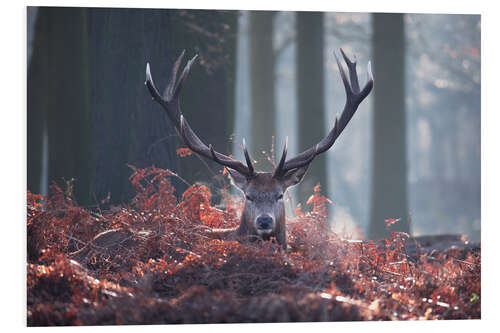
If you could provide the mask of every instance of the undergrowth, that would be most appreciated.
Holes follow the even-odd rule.
[[[324,224],[328,221],[326,206],[328,200],[322,196],[318,185],[307,203],[311,211],[304,212],[298,207],[296,216],[287,221],[289,250],[285,252],[273,241],[251,243],[214,239],[207,236],[207,228],[230,228],[238,225],[242,201],[224,190],[222,208],[213,205],[209,188],[198,184],[192,185],[177,199],[169,179],[175,175],[171,171],[153,168],[134,169],[130,179],[136,190],[136,195],[127,206],[112,206],[107,210],[89,210],[77,205],[71,195],[71,187],[64,190],[54,184],[47,198],[27,191],[27,321],[30,326],[69,325],[254,322],[443,319],[480,318],[480,271],[481,261],[480,250],[456,249],[439,253],[408,255],[405,244],[411,240],[407,234],[393,232],[390,238],[378,242],[346,240],[325,231]]]

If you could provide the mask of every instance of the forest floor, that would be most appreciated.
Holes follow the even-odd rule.
[[[333,233],[325,233],[323,225],[327,220],[325,199],[316,188],[308,203],[310,212],[297,211],[297,216],[287,222],[289,250],[285,253],[276,242],[235,242],[208,238],[204,232],[207,227],[229,228],[237,225],[241,202],[228,194],[223,194],[225,205],[223,210],[211,205],[211,192],[202,185],[193,185],[177,200],[169,180],[173,176],[167,169],[135,169],[130,179],[138,192],[129,205],[89,210],[77,205],[72,198],[70,186],[64,190],[53,184],[49,198],[28,192],[27,223],[27,322],[29,326],[200,323],[292,322],[380,320],[475,319],[481,318],[481,253],[479,244],[471,244],[463,237],[451,236],[411,238],[405,233],[393,232],[390,237],[376,242],[344,239]]]

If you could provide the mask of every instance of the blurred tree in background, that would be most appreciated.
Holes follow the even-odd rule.
[[[390,231],[398,231],[409,232],[407,193],[406,115],[405,106],[405,39],[404,14],[378,14],[373,14],[372,22],[373,26],[373,68],[376,81],[374,88],[374,93],[372,169],[371,210],[369,235],[370,239],[378,239],[390,236]],[[391,218],[401,219],[392,227],[386,230],[384,220]]]
[[[250,149],[252,158],[258,161],[260,169],[269,169],[269,163],[265,162],[265,156],[263,152],[268,153],[272,147],[272,137],[275,133],[275,83],[274,68],[275,58],[273,46],[273,23],[276,12],[260,11],[250,12],[249,22],[250,60],[251,118],[252,143]]]
[[[38,12],[32,49],[28,71],[27,89],[28,125],[28,158],[27,162],[28,168],[28,189],[37,193],[41,192],[43,160],[49,165],[45,168],[48,180],[69,181],[73,178],[77,179],[76,195],[82,203],[90,204],[95,170],[95,156],[92,151],[93,127],[90,106],[89,43],[88,27],[89,11],[85,9],[73,8],[40,8]],[[45,151],[46,157],[42,148],[43,141],[51,148]],[[28,21],[33,18],[28,15]]]
[[[146,62],[150,62],[157,83],[162,90],[166,85],[173,62],[185,47],[188,51],[188,57],[200,52],[200,64],[186,84],[183,105],[186,109],[186,115],[200,136],[222,150],[227,150],[233,122],[233,55],[237,12],[94,8],[55,8],[41,7],[35,17],[29,11],[28,20],[35,20],[33,50],[28,69],[28,189],[42,193],[42,146],[44,130],[48,136],[48,182],[76,178],[75,195],[80,204],[91,205],[98,203],[110,194],[112,203],[126,202],[132,194],[128,179],[130,171],[126,164],[144,167],[153,165],[179,172],[179,161],[176,152],[176,134],[160,107],[153,102],[144,84]],[[213,174],[194,156],[182,164],[182,176],[189,181],[211,181]],[[178,181],[174,185],[180,190],[186,186]]]
[[[405,14],[407,53],[407,110],[409,165],[409,201],[412,212],[412,229],[417,233],[464,233],[474,240],[480,240],[481,195],[481,17],[477,15],[451,15]]]
[[[325,111],[325,91],[324,84],[325,78],[324,43],[324,14],[320,12],[296,12],[297,57],[296,59],[297,83],[296,87],[298,115],[298,148],[300,153],[320,142],[327,134],[324,124],[326,120]],[[311,189],[317,184],[321,185],[322,193],[328,193],[326,155],[322,154],[315,158],[308,171],[308,175],[299,186],[298,201],[305,202],[311,193]]]

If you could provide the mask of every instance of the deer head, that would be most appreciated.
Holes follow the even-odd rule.
[[[368,78],[364,88],[360,91],[356,69],[356,61],[352,62],[345,54],[341,48],[340,50],[349,70],[349,81],[336,55],[335,56],[346,93],[346,103],[340,118],[336,118],[335,123],[331,131],[318,143],[294,157],[287,159],[287,140],[286,140],[280,160],[273,172],[256,172],[254,168],[244,140],[243,147],[246,164],[214,150],[213,146],[204,144],[191,128],[181,112],[179,97],[182,86],[197,56],[188,61],[178,81],[177,74],[184,55],[184,50],[174,64],[169,83],[162,97],[157,90],[151,76],[149,62],[146,67],[146,85],[155,101],[161,105],[174,125],[178,133],[188,147],[194,152],[227,168],[231,176],[232,183],[244,193],[245,199],[244,209],[241,222],[237,231],[239,235],[254,238],[268,239],[274,237],[286,249],[285,209],[283,199],[284,194],[288,188],[297,184],[303,179],[310,164],[317,155],[326,151],[332,146],[354,114],[360,104],[368,95],[373,87],[373,79],[370,63],[368,63]]]

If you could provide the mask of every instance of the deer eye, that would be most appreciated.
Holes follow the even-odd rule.
[[[276,198],[276,200],[280,200],[283,199],[283,194],[279,194]]]

